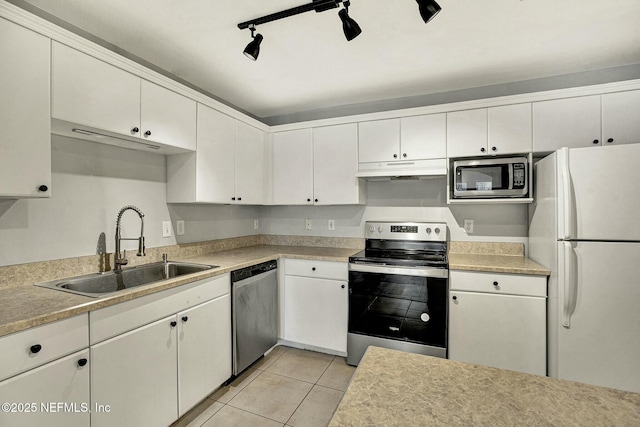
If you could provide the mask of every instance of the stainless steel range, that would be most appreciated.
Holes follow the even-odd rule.
[[[448,282],[447,223],[385,222],[366,222],[365,227],[365,250],[349,258],[349,318],[347,348],[349,365],[357,365],[369,345],[373,345],[446,358],[447,328],[447,302]]]

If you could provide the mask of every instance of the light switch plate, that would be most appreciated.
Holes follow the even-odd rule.
[[[305,222],[305,230],[312,230],[312,220],[310,219],[306,219]]]
[[[328,230],[335,230],[335,221],[331,219],[329,220],[328,221]]]
[[[162,236],[166,238],[167,237],[171,237],[172,233],[171,228],[171,221],[163,221],[162,224]]]
[[[464,228],[467,233],[473,233],[474,227],[474,221],[469,219],[465,219],[464,222]]]

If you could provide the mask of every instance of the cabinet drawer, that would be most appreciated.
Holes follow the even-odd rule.
[[[547,297],[547,280],[546,276],[538,276],[510,274],[458,271],[450,271],[450,289],[460,291],[481,292],[506,294],[543,297]]]
[[[230,278],[228,273],[223,275],[197,281],[187,285],[181,286],[94,311],[90,312],[90,341],[92,345],[107,339],[176,313],[230,292]]]
[[[2,380],[79,350],[88,347],[88,317],[86,313],[78,316],[52,323],[47,324],[6,336],[0,339],[0,380]]]
[[[324,261],[317,261],[290,259],[286,259],[284,265],[285,275],[290,275],[340,280],[348,280],[348,267],[347,263]]]

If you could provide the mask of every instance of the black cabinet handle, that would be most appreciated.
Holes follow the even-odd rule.
[[[316,271],[316,267],[312,267],[312,271]]]
[[[452,298],[454,301],[457,300],[457,296],[453,296]]]
[[[613,143],[614,141],[614,139],[612,138],[610,138],[606,141],[609,143]]]
[[[493,286],[497,286],[495,287],[499,286],[499,283],[496,281],[494,281],[493,284]]]
[[[311,199],[309,198],[308,197],[307,202],[311,202]]]
[[[316,199],[313,200],[317,203],[318,201],[317,197]]]
[[[395,153],[393,156],[394,159],[397,159],[398,157],[397,153],[396,155]]]
[[[234,197],[232,197],[232,200],[234,201],[237,199]]]
[[[42,348],[43,347],[39,344],[35,344],[37,345],[32,345],[30,348],[30,352],[34,354],[36,354],[40,352]]]
[[[237,200],[240,201],[243,199],[240,197],[239,196]]]
[[[598,139],[594,139],[596,140],[593,140],[593,144],[599,144],[599,140]]]
[[[176,321],[172,321],[171,320],[170,325],[172,328],[177,326],[177,322]]]
[[[151,135],[151,131],[147,130],[147,131],[143,134],[147,137]]]
[[[403,157],[406,158],[407,156],[407,154],[405,153],[403,153]]]
[[[38,187],[38,191],[43,192],[49,191],[48,190],[48,186],[46,185],[41,185]]]
[[[137,127],[133,127],[131,131],[132,134],[135,134],[139,132],[139,128]]]
[[[86,358],[81,358],[83,359],[79,359],[77,363],[78,365],[78,366],[82,367],[86,365],[88,361]]]
[[[341,288],[344,289],[345,287],[344,283],[343,285],[342,283]]]
[[[484,147],[480,149],[480,150],[483,154],[486,150]]]
[[[491,151],[495,151],[493,152],[497,151],[497,147],[493,146],[491,149],[493,150]]]
[[[180,319],[184,322],[187,322],[188,320],[188,316],[184,316]]]

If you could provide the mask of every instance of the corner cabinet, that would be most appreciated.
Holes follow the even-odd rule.
[[[280,205],[340,205],[365,203],[366,184],[355,176],[358,165],[358,133],[356,124],[340,125],[273,133],[273,204]]]
[[[546,375],[546,310],[547,280],[546,276],[536,276],[458,271],[450,271],[448,346],[448,359],[541,375]]]
[[[198,103],[197,142],[197,152],[167,156],[167,202],[172,203],[250,204],[259,206],[265,202],[265,136],[264,132],[204,105]]]
[[[50,39],[49,39],[0,17],[0,92],[2,100],[0,104],[0,198],[26,198],[49,197],[51,193],[51,133],[50,110]]]
[[[52,48],[52,132],[61,135],[165,154],[196,150],[196,102],[192,100],[65,45],[53,41]]]
[[[284,282],[283,286],[284,304],[282,319],[284,340],[309,346],[314,349],[323,350],[346,355],[348,320],[348,272],[346,263],[323,261],[314,261],[287,259],[284,262]]]

